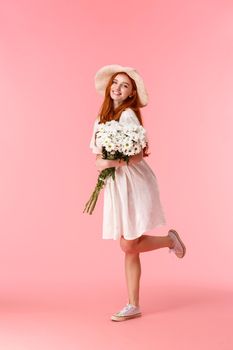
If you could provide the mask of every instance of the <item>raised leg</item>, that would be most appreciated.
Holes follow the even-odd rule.
[[[142,235],[142,236],[136,239],[132,240],[126,240],[122,235],[120,242],[121,247],[124,252],[131,253],[139,253],[153,250],[166,247],[171,248],[173,247],[174,243],[171,238],[171,237],[167,235],[165,236],[158,236]]]

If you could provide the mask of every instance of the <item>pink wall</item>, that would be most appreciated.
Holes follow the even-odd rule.
[[[105,241],[101,239],[102,221],[102,196],[92,217],[82,213],[83,207],[95,183],[97,174],[89,145],[93,122],[102,101],[94,89],[94,74],[101,66],[114,63],[136,67],[143,76],[149,93],[150,103],[142,112],[149,135],[152,154],[148,161],[157,176],[168,225],[154,230],[151,234],[165,234],[171,226],[179,231],[187,244],[187,255],[182,262],[162,250],[142,255],[144,284],[154,279],[157,284],[172,280],[189,284],[233,285],[229,268],[232,264],[232,227],[233,169],[232,164],[233,90],[232,2],[227,0],[165,1],[133,1],[111,3],[111,9],[108,1],[10,1],[0,3],[0,141],[1,145],[0,230],[1,234],[0,259],[1,294],[13,295],[17,286],[18,295],[73,293],[94,285],[100,289],[106,280],[120,290],[124,286],[123,269],[123,255],[116,241]]]

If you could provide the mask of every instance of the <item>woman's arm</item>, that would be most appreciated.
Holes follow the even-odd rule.
[[[120,160],[110,160],[104,159],[102,158],[102,154],[98,154],[96,157],[96,164],[97,170],[101,171],[102,170],[106,168],[114,167],[125,166],[127,165],[127,162],[122,159]],[[143,158],[143,151],[142,151],[138,154],[130,157],[128,165],[135,164],[142,160]]]

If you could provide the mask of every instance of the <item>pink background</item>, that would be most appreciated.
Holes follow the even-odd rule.
[[[0,191],[0,283],[0,349],[119,349],[143,349],[172,349],[232,349],[233,341],[231,331],[233,305],[232,298],[233,281],[232,270],[233,219],[232,210],[233,186],[232,150],[233,104],[232,100],[233,82],[233,3],[229,0],[197,0],[117,1],[22,1],[11,0],[0,3],[0,170],[1,176]],[[89,148],[93,123],[102,101],[94,87],[94,75],[99,68],[108,64],[119,64],[135,67],[143,76],[150,98],[149,105],[141,110],[149,136],[151,155],[147,161],[156,174],[167,221],[167,225],[149,233],[156,235],[165,235],[170,227],[178,229],[187,246],[187,256],[181,261],[164,249],[142,254],[141,305],[145,317],[119,324],[108,321],[110,315],[124,305],[127,299],[124,275],[124,256],[117,241],[102,240],[102,195],[92,216],[81,213],[96,180],[95,157]]]

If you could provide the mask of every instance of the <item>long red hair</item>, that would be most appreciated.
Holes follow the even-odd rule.
[[[139,99],[137,91],[137,87],[135,82],[127,73],[123,72],[117,72],[112,75],[106,87],[104,100],[100,108],[100,110],[98,116],[100,120],[99,123],[105,123],[108,121],[114,120],[118,121],[120,118],[121,113],[125,110],[125,109],[130,108],[134,111],[139,121],[140,125],[144,126],[143,125],[143,123],[140,109],[142,106]],[[133,87],[133,91],[135,91],[135,94],[131,97],[126,98],[115,110],[114,107],[113,101],[110,95],[110,91],[114,78],[121,73],[127,75],[131,82]],[[147,145],[143,150],[143,157],[145,157],[149,156],[149,153],[147,153],[148,147],[148,142]]]

